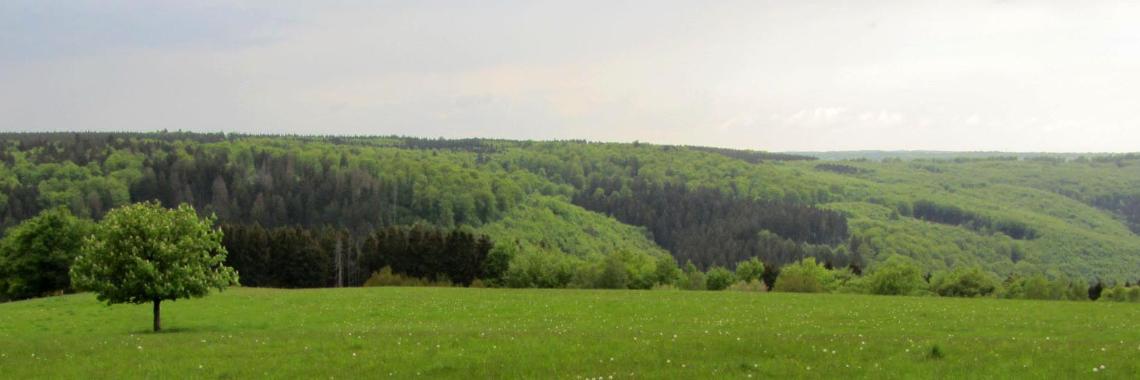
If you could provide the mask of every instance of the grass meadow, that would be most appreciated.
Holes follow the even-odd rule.
[[[359,288],[304,290],[236,288],[206,298],[163,303],[164,332],[150,333],[151,305],[102,305],[90,293],[0,304],[0,378],[252,378],[559,378],[570,379],[681,378],[1140,378],[1140,304],[896,297],[849,295],[718,292],[474,289],[450,288]]]

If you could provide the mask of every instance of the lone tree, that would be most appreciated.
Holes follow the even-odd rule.
[[[156,202],[145,202],[126,206],[110,211],[86,240],[71,269],[72,282],[76,288],[97,292],[99,300],[109,304],[124,303],[139,304],[153,302],[153,330],[161,330],[160,305],[163,300],[206,296],[212,289],[222,290],[238,282],[237,272],[224,264],[227,252],[222,245],[222,231],[212,228],[215,217],[199,218],[192,207],[184,204],[173,210],[164,209]]]

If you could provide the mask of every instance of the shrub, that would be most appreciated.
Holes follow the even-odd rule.
[[[867,279],[867,289],[869,293],[883,295],[919,295],[926,291],[927,285],[922,276],[921,270],[914,263],[911,259],[897,255],[889,258],[872,272]]]
[[[533,251],[527,251],[516,254],[511,260],[510,265],[504,276],[503,280],[506,285],[513,288],[563,288],[570,284],[576,273],[581,272],[581,261],[568,255]]]
[[[736,269],[736,280],[745,283],[760,279],[765,269],[764,265],[758,258],[754,257],[751,259],[738,263]]]
[[[995,294],[1000,286],[1000,280],[976,266],[967,268],[958,268],[950,272],[940,272],[934,275],[931,282],[931,289],[940,296],[955,297],[970,297],[989,296]]]
[[[678,287],[687,290],[707,290],[706,281],[706,277],[704,273],[697,269],[695,265],[691,262],[687,262],[681,278],[678,282]]]
[[[1135,286],[1131,287],[1126,287],[1119,284],[1113,287],[1105,289],[1101,295],[1100,299],[1102,300],[1116,302],[1140,302],[1140,287]]]
[[[681,277],[682,273],[673,257],[669,256],[664,256],[659,258],[655,264],[654,279],[656,284],[666,284],[671,285],[677,283]]]
[[[830,287],[834,282],[834,274],[823,266],[816,262],[814,258],[808,258],[799,262],[787,265],[780,269],[774,289],[781,292],[789,292],[816,293],[830,291]]]
[[[708,290],[724,290],[733,283],[735,279],[735,275],[724,267],[715,266],[706,273],[706,285]]]
[[[611,254],[605,258],[602,269],[594,284],[594,288],[607,289],[627,289],[630,277],[625,264],[621,260],[616,254]]]

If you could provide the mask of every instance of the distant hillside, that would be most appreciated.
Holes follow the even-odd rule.
[[[255,225],[265,227],[336,228],[321,244],[347,253],[349,266],[368,235],[384,227],[419,225],[466,230],[492,237],[495,253],[509,256],[513,276],[544,286],[572,286],[588,281],[574,275],[599,272],[615,258],[627,269],[629,286],[641,286],[667,250],[681,264],[691,260],[697,267],[728,266],[756,256],[773,268],[810,256],[835,267],[873,268],[891,255],[909,256],[929,271],[976,264],[1001,276],[1042,273],[1114,281],[1136,281],[1140,273],[1140,155],[1025,155],[1010,160],[1004,153],[967,153],[968,159],[924,160],[963,155],[944,152],[866,152],[821,154],[822,159],[863,158],[867,161],[815,161],[798,154],[789,155],[713,148],[572,141],[446,140],[399,137],[273,136],[173,133],[29,133],[0,135],[0,224],[7,228],[49,207],[63,206],[82,217],[98,219],[112,207],[154,199],[171,206],[186,202],[230,225]],[[332,261],[332,252],[314,260]],[[876,161],[888,156],[906,159]]]
[[[1106,155],[1101,153],[1049,153],[1027,152],[1008,152],[986,151],[971,152],[951,151],[890,151],[868,150],[866,151],[835,151],[813,152],[783,152],[790,155],[814,157],[823,160],[862,160],[881,161],[887,159],[916,160],[931,159],[943,160],[956,159],[1017,158],[1021,159],[1042,158],[1075,159],[1081,157],[1094,157]]]

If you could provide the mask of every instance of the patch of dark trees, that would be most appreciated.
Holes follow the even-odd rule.
[[[815,157],[783,153],[766,152],[762,151],[743,150],[711,147],[693,146],[686,146],[688,149],[721,155],[727,157],[740,160],[754,164],[766,161],[813,161],[818,159]]]
[[[924,200],[914,202],[911,212],[914,218],[936,223],[957,226],[962,226],[977,231],[993,231],[1000,232],[1014,239],[1023,240],[1029,240],[1037,238],[1037,232],[1023,222],[1004,220],[994,220],[952,205],[944,205]]]
[[[234,165],[234,158],[189,147],[194,160],[180,160],[173,156],[147,155],[141,180],[131,187],[132,201],[156,199],[169,207],[188,202],[197,209],[215,212],[221,220],[244,224],[259,224],[267,227],[332,225],[353,228],[355,232],[366,231],[381,226],[411,223],[422,215],[429,215],[434,205],[414,203],[415,184],[408,178],[382,179],[362,168],[349,168],[348,157],[343,154],[340,159],[323,160],[319,168],[297,165],[292,155],[275,155],[264,151],[252,152],[246,159],[252,160],[253,173],[246,173],[242,165]],[[461,224],[490,218],[486,203],[472,215],[456,215],[456,222]],[[336,165],[339,170],[328,170]]]
[[[1094,206],[1115,213],[1123,218],[1130,229],[1136,234],[1140,234],[1140,195],[1132,194],[1112,194],[1093,198],[1091,202]]]
[[[691,189],[683,184],[655,184],[640,177],[628,182],[616,177],[608,179],[593,177],[586,188],[592,190],[575,195],[573,202],[586,209],[610,215],[624,223],[645,227],[659,245],[671,252],[680,263],[690,261],[703,268],[715,265],[730,266],[753,257],[758,257],[767,264],[778,266],[804,258],[806,245],[831,246],[843,243],[849,235],[846,218],[840,213],[797,203],[744,199],[730,196],[716,189],[700,188]],[[766,245],[761,233],[768,230],[780,239],[780,243]]]
[[[849,175],[861,174],[866,172],[866,170],[856,167],[847,165],[830,163],[822,163],[818,164],[813,167],[817,170]]]
[[[223,226],[223,244],[228,252],[227,264],[239,272],[241,284],[245,286],[287,288],[312,288],[362,285],[371,274],[384,267],[391,267],[394,272],[418,278],[445,279],[456,284],[469,285],[474,279],[493,280],[499,278],[507,268],[507,258],[490,254],[493,243],[486,237],[458,229],[444,229],[422,225],[385,227],[364,235],[353,235],[348,230],[324,227],[311,229],[295,227],[264,228],[258,225],[238,225],[228,224]]]

